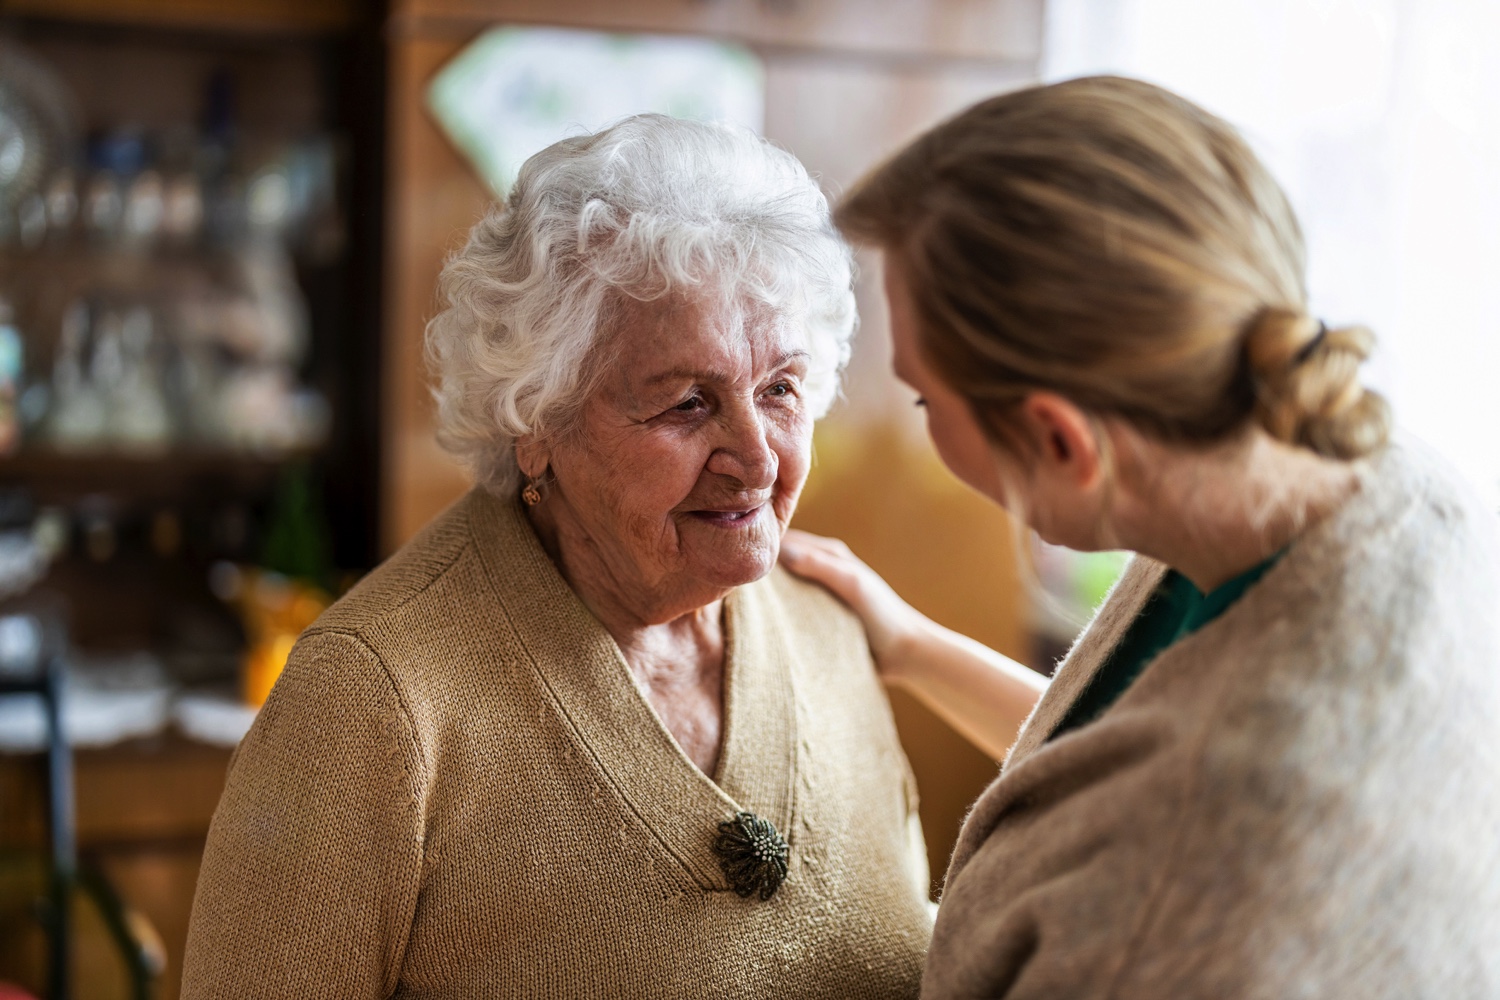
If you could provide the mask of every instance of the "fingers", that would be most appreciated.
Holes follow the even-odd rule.
[[[823,549],[794,542],[790,544],[784,543],[779,554],[779,560],[783,566],[797,575],[810,577],[821,580],[837,567],[838,561],[831,553]]]
[[[848,562],[824,545],[817,543],[824,540],[811,540],[813,536],[805,538],[793,538],[790,534],[782,542],[779,559],[787,568],[800,575],[816,575],[819,579]]]
[[[863,611],[867,602],[864,585],[871,572],[866,566],[850,554],[846,546],[829,544],[834,540],[799,533],[802,537],[794,538],[789,535],[782,545],[780,560],[785,567],[795,574],[821,584],[858,611]]]
[[[846,543],[839,539],[818,535],[798,529],[788,529],[783,539],[783,552],[790,546],[794,554],[809,550],[820,551],[828,554],[862,563],[853,553]]]
[[[879,665],[892,650],[902,648],[902,637],[914,632],[925,619],[907,604],[875,571],[854,555],[842,541],[792,529],[785,534],[779,560],[792,573],[822,585],[852,609],[863,622],[871,650]]]

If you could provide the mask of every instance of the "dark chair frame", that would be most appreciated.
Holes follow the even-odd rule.
[[[30,678],[0,678],[0,694],[36,694],[42,699],[48,735],[46,755],[46,817],[49,864],[49,889],[41,917],[48,944],[48,1000],[72,1000],[71,968],[72,954],[71,922],[75,895],[81,892],[95,904],[124,959],[135,1000],[150,1000],[155,971],[151,951],[132,933],[122,900],[103,874],[78,862],[73,755],[63,724],[64,658],[57,628],[44,627],[40,669]]]

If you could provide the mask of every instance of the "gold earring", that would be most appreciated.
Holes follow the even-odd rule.
[[[533,507],[542,501],[542,496],[538,488],[538,484],[540,477],[528,477],[528,481],[520,496],[528,507]]]

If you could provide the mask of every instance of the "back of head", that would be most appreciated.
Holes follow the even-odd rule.
[[[1373,347],[1373,335],[1361,326],[1327,330],[1307,314],[1302,235],[1284,194],[1233,127],[1189,102],[1152,84],[1115,77],[1093,77],[1017,91],[984,101],[925,134],[861,181],[835,215],[844,232],[886,249],[910,288],[924,353],[943,379],[968,398],[992,437],[1006,442],[1010,410],[1031,390],[1051,389],[1099,415],[1115,415],[1164,440],[1205,444],[1227,438],[1255,420],[1273,436],[1331,457],[1356,458],[1379,448],[1389,433],[1385,401],[1359,383],[1358,368]]]

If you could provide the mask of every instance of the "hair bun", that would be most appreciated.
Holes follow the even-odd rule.
[[[1366,327],[1354,326],[1325,329],[1299,309],[1267,308],[1256,316],[1245,335],[1244,350],[1255,391],[1255,420],[1277,440],[1307,447],[1330,458],[1351,459],[1366,456],[1383,445],[1389,436],[1390,416],[1386,400],[1360,382],[1360,367],[1374,349],[1375,335]]]

